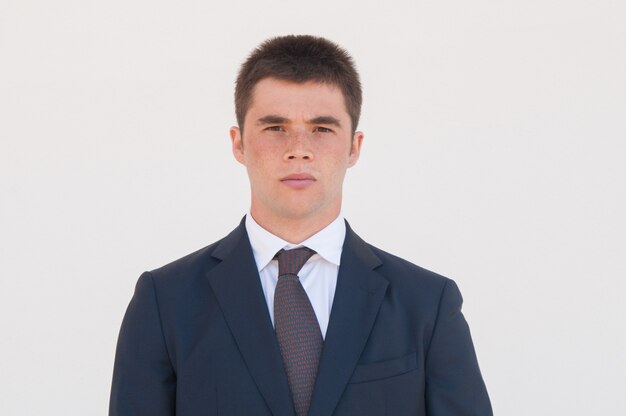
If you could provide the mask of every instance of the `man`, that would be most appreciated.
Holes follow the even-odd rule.
[[[461,296],[454,282],[377,249],[359,238],[341,216],[342,186],[346,170],[358,161],[364,134],[356,130],[361,106],[361,90],[357,72],[348,53],[326,39],[307,36],[287,36],[268,40],[255,50],[242,66],[237,81],[235,97],[238,126],[230,129],[234,157],[247,168],[251,191],[251,207],[241,224],[224,239],[141,277],[122,324],[116,356],[109,415],[312,415],[378,415],[483,416],[492,414],[466,322],[461,313]]]

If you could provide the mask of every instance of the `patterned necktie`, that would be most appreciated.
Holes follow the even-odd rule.
[[[304,247],[286,251],[281,249],[276,255],[279,265],[279,275],[274,297],[274,315],[276,336],[283,360],[297,416],[306,416],[308,412],[316,378],[323,341],[319,325],[316,316],[309,299],[300,282],[297,274],[305,263],[316,252],[308,248]]]

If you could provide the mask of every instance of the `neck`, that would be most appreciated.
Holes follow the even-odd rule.
[[[292,244],[299,244],[323,229],[335,220],[339,216],[340,210],[337,210],[324,216],[317,216],[314,218],[294,218],[274,217],[265,215],[252,207],[251,212],[252,217],[261,227],[280,238]]]

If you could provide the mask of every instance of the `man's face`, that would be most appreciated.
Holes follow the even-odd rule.
[[[251,211],[254,219],[275,222],[296,220],[328,223],[338,216],[341,206],[343,181],[347,169],[357,162],[363,137],[362,132],[351,133],[351,123],[341,90],[336,86],[315,82],[297,83],[269,78],[260,81],[255,87],[248,111],[245,117],[243,137],[240,130],[234,126],[230,131],[235,159],[247,167],[251,188]]]

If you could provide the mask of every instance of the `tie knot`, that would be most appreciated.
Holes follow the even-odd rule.
[[[316,253],[315,251],[307,247],[301,247],[290,250],[285,250],[281,249],[276,255],[275,257],[278,261],[279,265],[279,276],[288,276],[286,275],[296,276],[308,259]]]

